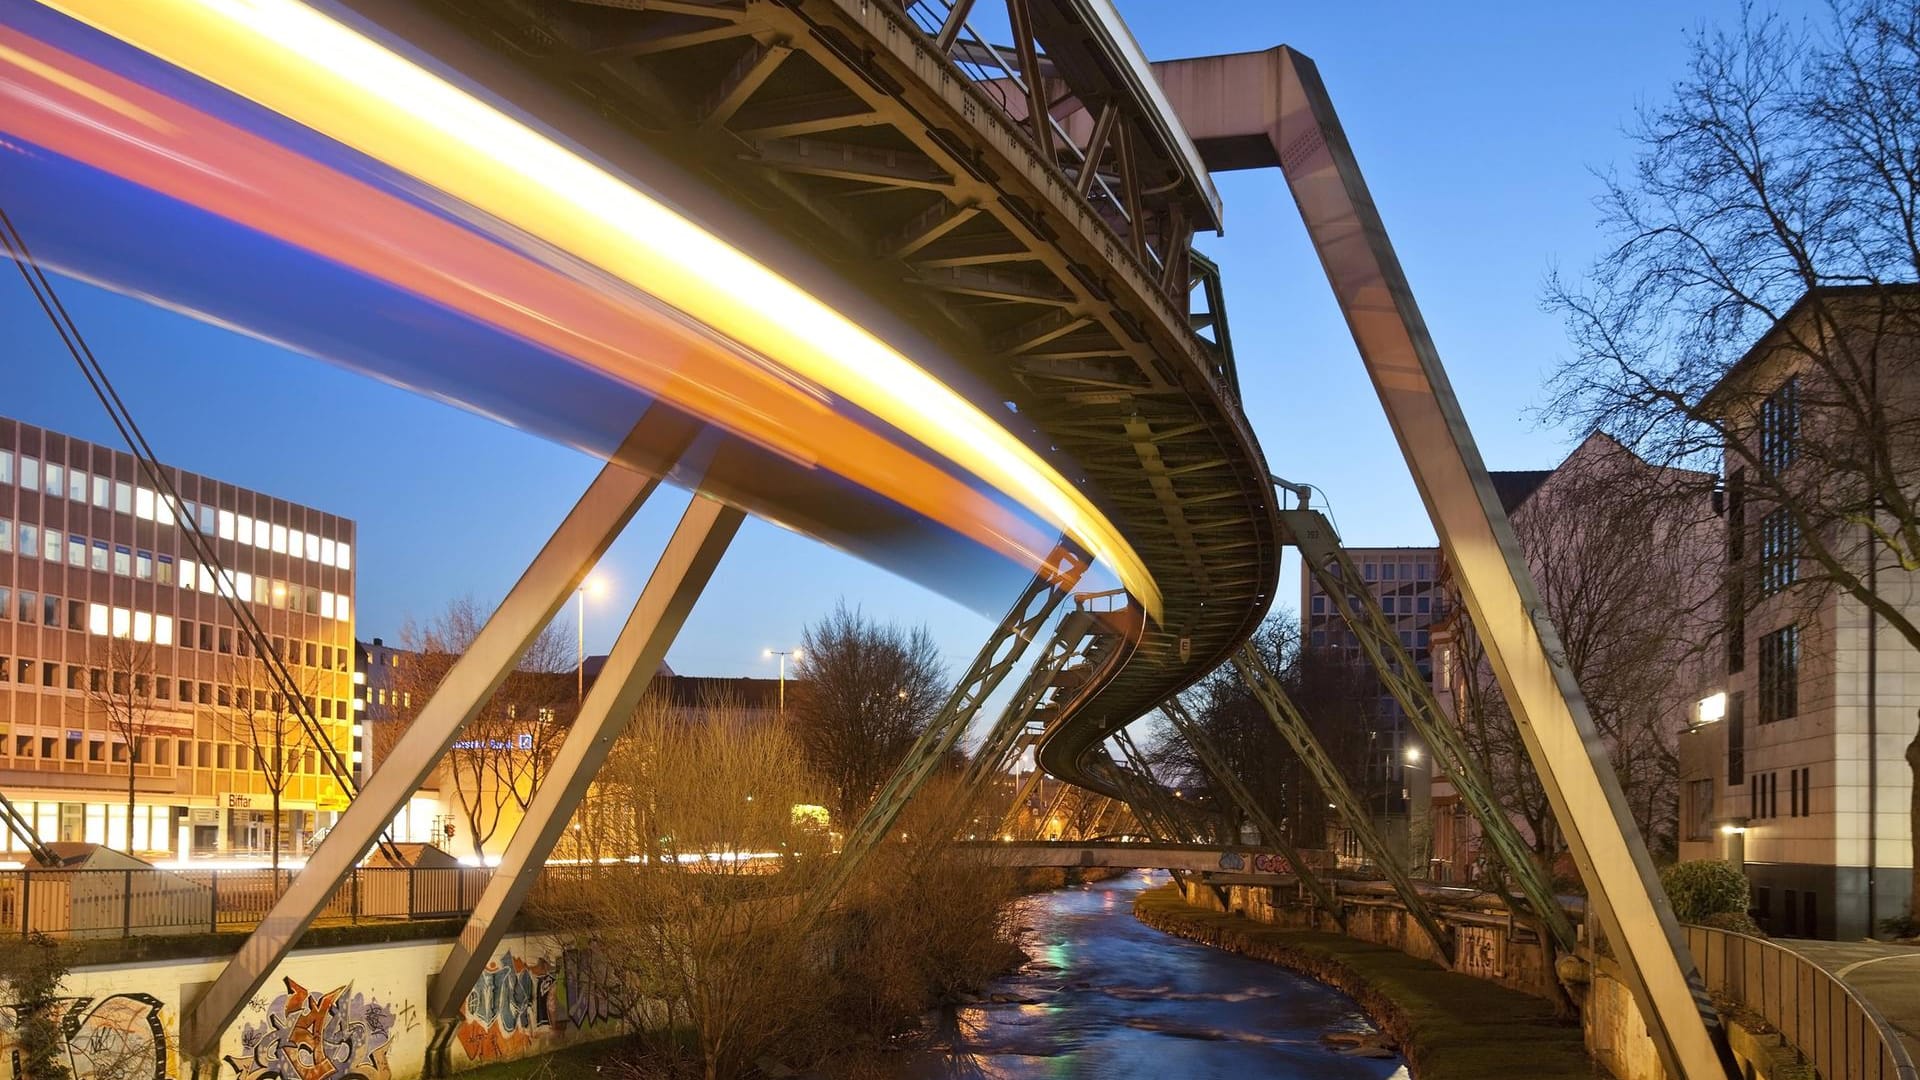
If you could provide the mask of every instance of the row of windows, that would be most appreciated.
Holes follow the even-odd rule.
[[[1427,563],[1379,563],[1367,562],[1362,565],[1363,579],[1367,581],[1383,580],[1387,581],[1398,580],[1426,583],[1432,581],[1432,565]]]
[[[70,566],[145,580],[157,580],[162,584],[172,584],[174,579],[174,559],[167,555],[156,556],[150,551],[133,549],[125,545],[111,545],[106,540],[89,540],[76,534],[66,534],[51,528],[41,530],[31,523],[0,520],[0,553],[13,552],[17,535],[19,553],[26,558],[43,558],[50,563],[66,562]]]
[[[1766,635],[1759,640],[1758,703],[1758,720],[1763,724],[1794,718],[1798,711],[1798,676],[1799,646],[1797,626],[1791,625]]]
[[[143,737],[135,739],[141,764],[186,768],[253,769],[263,771],[275,751],[269,746],[256,748],[247,744],[185,738]],[[77,762],[127,764],[128,744],[98,733],[82,738],[79,732],[69,731],[64,739],[57,736],[20,734],[13,736],[10,748],[14,758]],[[287,771],[318,775],[318,754],[311,748],[283,748]],[[6,741],[0,738],[0,750],[9,749]]]
[[[204,594],[225,593],[256,604],[269,605],[277,609],[300,611],[325,618],[348,622],[351,616],[351,601],[347,595],[302,586],[276,579],[223,569],[216,575],[212,567],[182,559],[180,580],[183,589],[195,589]]]
[[[281,711],[285,701],[278,692],[193,680],[118,671],[25,658],[0,658],[0,682],[99,693],[164,702],[230,708],[240,712]],[[352,712],[349,700],[326,697],[308,697],[307,706],[321,720],[348,720]]]
[[[1749,783],[1749,820],[1757,820],[1779,817],[1777,771],[1753,776]],[[1789,770],[1790,787],[1789,816],[1796,817],[1811,816],[1810,767]]]
[[[200,533],[306,559],[343,570],[351,569],[351,545],[192,501],[177,501],[154,491],[76,469],[66,470],[62,465],[19,454],[17,475],[19,487],[86,504],[169,526],[184,519]],[[0,483],[14,483],[16,454],[0,449]]]
[[[49,594],[40,594],[27,590],[19,590],[10,603],[8,587],[0,586],[0,620],[11,618],[28,625],[38,624],[53,628],[83,629],[90,634],[123,638],[166,646],[174,643],[174,623],[172,617],[95,603],[90,604]]]
[[[249,636],[230,627],[218,627],[210,623],[181,620],[180,644],[182,648],[250,656],[255,653]],[[346,646],[336,647],[315,642],[276,636],[270,639],[272,649],[285,663],[345,672],[348,668],[349,650]]]
[[[1801,410],[1797,376],[1788,379],[1762,402],[1759,412],[1760,457],[1765,468],[1776,475],[1784,472],[1794,462],[1800,426]]]
[[[1433,611],[1432,597],[1426,595],[1414,596],[1398,596],[1388,595],[1380,598],[1380,605],[1383,613],[1390,615],[1429,614]],[[1323,594],[1314,594],[1310,602],[1312,614],[1321,615],[1328,614],[1328,597]],[[1361,602],[1357,596],[1348,596],[1350,610],[1359,612]]]
[[[1775,594],[1790,586],[1796,579],[1800,554],[1800,536],[1798,525],[1784,508],[1771,511],[1761,521],[1761,561],[1760,570],[1761,592],[1763,596]]]

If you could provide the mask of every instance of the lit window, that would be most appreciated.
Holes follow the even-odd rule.
[[[221,569],[219,576],[219,583],[224,585],[224,594],[239,599],[241,595],[238,590],[237,574],[231,569]]]
[[[170,616],[162,615],[156,615],[154,623],[154,639],[157,644],[163,646],[171,646],[173,642],[173,620]]]
[[[310,533],[305,533],[303,538],[305,558],[310,561],[318,561],[320,557],[320,539],[317,535]]]
[[[252,518],[246,515],[238,515],[238,530],[237,541],[242,544],[249,544],[253,542],[254,528],[254,523]]]
[[[108,477],[96,475],[92,477],[92,505],[97,508],[104,509],[108,508],[111,481]]]
[[[104,605],[96,603],[88,605],[88,632],[97,635],[106,635],[109,631],[109,609]]]
[[[74,502],[83,504],[87,501],[88,485],[88,477],[86,473],[77,469],[69,470],[68,479],[68,498]]]
[[[125,638],[130,635],[132,623],[132,612],[126,608],[113,607],[111,611],[111,635],[116,638]]]
[[[198,569],[198,586],[201,593],[211,594],[215,593],[215,578],[207,565],[200,565]]]
[[[335,602],[335,598],[333,593],[323,591],[320,595],[320,613],[323,618],[334,618]]]
[[[191,560],[181,560],[181,584],[184,589],[192,589],[196,581],[196,564]]]
[[[152,637],[152,614],[145,612],[135,612],[133,616],[133,639],[138,642],[149,642]]]
[[[271,527],[269,523],[263,520],[256,519],[254,523],[253,542],[257,548],[269,548],[271,544]]]
[[[161,555],[158,559],[156,578],[158,584],[169,585],[173,583],[174,577],[174,561],[171,556]]]
[[[254,579],[252,575],[247,573],[240,573],[232,575],[236,598],[252,601],[254,593]]]
[[[151,553],[145,550],[137,552],[135,564],[135,576],[140,580],[152,580],[153,562]]]
[[[336,600],[336,616],[339,621],[348,621],[350,617],[350,603],[349,598],[345,595],[339,595]]]
[[[85,567],[87,560],[87,543],[84,538],[69,534],[68,541],[67,560],[70,565],[76,567]]]
[[[319,560],[324,566],[334,567],[336,559],[336,546],[333,540],[323,538],[320,542],[320,553]]]
[[[336,564],[338,569],[351,570],[351,546],[344,542],[336,544]]]
[[[155,493],[149,489],[141,487],[135,489],[135,516],[142,520],[154,521],[155,511]]]
[[[38,459],[22,455],[20,459],[19,484],[23,489],[38,491],[39,486],[39,463]]]
[[[184,517],[190,527],[192,523],[192,516],[190,505],[185,506],[177,499],[171,496],[162,496],[160,508],[157,513],[157,521],[163,525],[176,525]]]
[[[275,524],[270,527],[270,547],[273,552],[279,554],[286,554],[288,550],[288,532],[285,526]]]
[[[119,513],[131,513],[133,509],[133,487],[128,483],[116,481],[114,485],[114,510]]]
[[[231,512],[226,510],[217,511],[218,535],[222,540],[235,540],[236,520],[235,515]]]

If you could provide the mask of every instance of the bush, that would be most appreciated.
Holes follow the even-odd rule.
[[[1675,863],[1662,870],[1661,882],[1676,916],[1681,922],[1700,923],[1712,916],[1722,914],[1744,914],[1748,906],[1749,890],[1748,883],[1742,872],[1725,860],[1696,860]]]
[[[1903,914],[1881,920],[1878,928],[1882,934],[1899,939],[1906,939],[1920,937],[1920,919],[1911,914]]]
[[[1721,912],[1704,917],[1698,921],[1700,925],[1756,937],[1764,937],[1768,936],[1756,922],[1745,912]]]

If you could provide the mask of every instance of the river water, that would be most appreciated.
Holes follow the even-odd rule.
[[[1071,1078],[1098,1080],[1185,1080],[1267,1078],[1277,1080],[1404,1080],[1409,1075],[1403,1061],[1343,1057],[1320,1041],[1323,1031],[1367,1032],[1373,1027],[1350,997],[1277,967],[1178,939],[1144,926],[1131,915],[1135,894],[1166,876],[1137,874],[1034,896],[1022,901],[1023,947],[1032,961],[991,987],[984,1002],[957,1008],[897,1072],[901,1080],[1013,1080]]]

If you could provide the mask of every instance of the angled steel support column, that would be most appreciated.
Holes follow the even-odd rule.
[[[1454,941],[1372,824],[1361,804],[1273,673],[1251,644],[1236,651],[1231,661],[1241,678],[1258,699],[1270,719],[1334,805],[1362,847],[1391,883],[1400,901],[1421,926],[1450,967],[1454,962]]]
[[[1277,850],[1293,871],[1297,880],[1312,896],[1317,904],[1343,928],[1346,924],[1345,913],[1332,890],[1307,864],[1291,841],[1231,769],[1217,746],[1192,717],[1182,702],[1176,696],[1163,703],[1162,709],[1177,733],[1193,749],[1205,768],[1260,831],[1263,845]]]
[[[667,652],[743,520],[742,512],[706,497],[696,496],[675,530],[554,759],[453,948],[428,989],[429,1016],[436,1019],[453,1019],[493,954],[621,732],[625,730]]]
[[[1281,167],[1460,587],[1466,606],[1633,995],[1668,1074],[1692,1080],[1726,1077],[1732,1067],[1723,1032],[1618,784],[1539,595],[1325,87],[1312,61],[1284,47],[1262,52],[1156,64],[1156,76],[1205,159],[1220,168]]]
[[[970,789],[984,779],[988,773],[1001,767],[1023,729],[1058,676],[1074,658],[1080,655],[1091,632],[1092,620],[1090,613],[1076,610],[1062,618],[1042,655],[1036,659],[1015,695],[982,742],[964,774],[963,785]]]
[[[1321,590],[1334,599],[1381,681],[1401,707],[1431,753],[1429,767],[1445,771],[1531,909],[1565,953],[1577,949],[1576,932],[1506,810],[1499,803],[1479,762],[1469,753],[1455,726],[1448,722],[1428,680],[1420,675],[1413,659],[1387,621],[1373,592],[1364,586],[1358,569],[1340,546],[1330,523],[1317,510],[1281,510],[1281,521]]]
[[[809,895],[801,918],[809,923],[833,905],[870,850],[885,838],[902,812],[977,716],[984,702],[1004,680],[1090,565],[1089,558],[1062,541],[1030,582],[978,654],[939,713],[911,749],[843,844],[841,853]]]
[[[614,464],[605,466],[459,660],[282,896],[204,994],[190,1005],[180,1024],[183,1049],[200,1059],[216,1053],[223,1033],[291,949],[392,817],[428,776],[469,719],[479,711],[659,483],[659,477]]]

